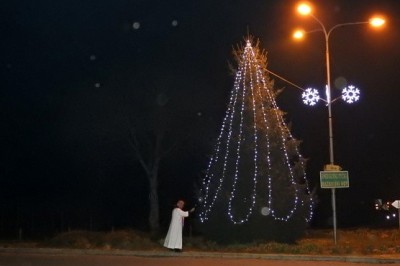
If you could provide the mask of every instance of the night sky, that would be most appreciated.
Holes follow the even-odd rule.
[[[1,53],[0,62],[1,79],[0,102],[1,131],[0,190],[0,235],[15,235],[19,226],[32,235],[71,228],[107,230],[113,227],[146,229],[148,202],[148,188],[145,174],[129,146],[128,135],[132,121],[141,122],[143,132],[154,106],[164,106],[169,118],[169,139],[179,139],[178,145],[163,162],[160,169],[160,201],[161,223],[164,227],[168,224],[171,207],[178,198],[185,198],[190,206],[195,203],[195,183],[202,175],[221,125],[234,79],[229,65],[233,63],[232,48],[242,43],[249,34],[260,40],[260,45],[268,54],[268,69],[304,88],[312,86],[323,92],[326,78],[323,35],[317,32],[307,35],[307,39],[299,43],[291,38],[292,31],[299,26],[309,30],[319,28],[315,21],[298,16],[295,12],[296,1],[240,0],[199,1],[189,0],[145,0],[49,1],[8,0],[0,4]],[[380,225],[379,214],[372,209],[375,198],[393,201],[400,198],[397,184],[400,180],[398,124],[400,41],[400,2],[396,0],[329,1],[316,5],[314,14],[329,28],[338,23],[365,21],[376,12],[387,15],[387,26],[379,31],[372,30],[366,24],[336,29],[330,40],[332,86],[344,81],[361,89],[361,100],[350,106],[339,100],[332,105],[335,162],[349,172],[350,188],[337,190],[338,226]],[[309,159],[307,172],[312,187],[316,188],[319,199],[313,226],[318,227],[328,226],[331,214],[330,191],[319,189],[319,172],[329,160],[327,108],[321,101],[315,108],[302,105],[300,90],[273,76],[277,88],[284,88],[277,101],[291,123],[293,135],[302,141],[301,149],[304,156]],[[334,88],[333,93],[337,97],[341,93]]]

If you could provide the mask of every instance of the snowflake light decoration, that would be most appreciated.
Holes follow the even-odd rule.
[[[360,96],[360,92],[359,89],[354,86],[350,85],[346,87],[342,90],[342,99],[347,103],[351,104],[359,100]]]
[[[307,88],[302,94],[303,103],[307,105],[312,106],[316,104],[319,100],[320,99],[319,94],[317,90],[312,88]]]

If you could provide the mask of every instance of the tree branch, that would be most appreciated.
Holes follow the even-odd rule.
[[[130,138],[128,138],[128,141],[133,149],[135,153],[138,160],[148,176],[150,175],[150,172],[149,165],[147,165],[145,160],[141,152],[139,147],[139,143],[137,138],[135,130],[132,127],[130,130]]]

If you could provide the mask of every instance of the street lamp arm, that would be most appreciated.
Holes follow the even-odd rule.
[[[311,13],[309,15],[320,25],[323,32],[326,38],[328,38],[328,34],[326,29],[323,23],[315,16]]]
[[[334,25],[333,27],[328,30],[326,28],[324,24],[314,15],[310,13],[309,15],[320,25],[323,32],[325,36],[327,41],[329,40],[329,37],[333,30],[337,29],[337,28],[346,26],[355,25],[365,24],[369,24],[369,22],[367,21],[354,22],[342,23]]]
[[[330,29],[327,33],[327,37],[328,39],[333,30],[337,29],[337,28],[346,26],[355,25],[365,24],[369,24],[369,22],[367,21],[363,21],[361,22],[355,22],[343,23],[337,24],[331,28]]]

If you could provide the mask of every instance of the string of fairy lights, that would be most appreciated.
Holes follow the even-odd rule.
[[[291,140],[295,141],[289,130],[277,105],[274,94],[267,81],[264,69],[250,41],[247,40],[239,61],[239,65],[236,75],[228,106],[216,144],[208,165],[206,174],[202,182],[202,194],[199,200],[203,210],[199,213],[200,222],[204,222],[208,220],[220,197],[224,197],[221,192],[224,185],[229,187],[227,214],[231,222],[235,224],[247,223],[254,211],[257,199],[257,185],[262,178],[266,179],[265,197],[267,202],[263,203],[268,207],[269,213],[275,220],[287,221],[292,217],[300,204],[308,204],[309,213],[305,219],[308,223],[313,215],[313,201],[306,176],[304,162],[296,144],[295,152],[302,171],[307,194],[310,198],[307,203],[299,200],[299,192],[287,147],[287,141]],[[288,174],[288,181],[293,191],[291,204],[284,215],[275,209],[274,200],[272,196],[274,190],[272,170],[274,166],[271,159],[271,142],[270,129],[271,119],[277,122],[280,134],[280,143],[283,158]],[[246,138],[251,140],[251,150],[253,170],[249,171],[241,171],[244,150]],[[251,186],[248,196],[239,195],[238,188],[240,180],[247,180]],[[244,126],[252,123],[252,132],[253,136],[249,137],[244,132]],[[252,120],[245,120],[245,110],[252,110]],[[260,174],[259,167],[262,163],[267,169],[266,176]],[[258,131],[260,121],[264,122],[265,132]],[[268,116],[267,111],[268,107],[273,110],[274,118]],[[266,158],[258,155],[261,149],[265,150]],[[265,134],[261,139],[259,134]],[[229,167],[235,168],[231,172]],[[247,210],[243,211],[245,205]],[[260,142],[265,139],[265,143]]]
[[[281,134],[280,133],[282,146],[284,153],[286,164],[288,168],[290,176],[290,182],[293,186],[294,190],[294,200],[292,209],[289,211],[288,215],[281,217],[276,216],[275,211],[272,205],[272,198],[270,195],[268,204],[271,211],[272,216],[277,220],[286,221],[292,217],[297,208],[299,199],[293,169],[290,164],[290,161],[286,145],[285,135],[287,135],[287,138],[291,140],[295,140],[291,133],[284,120],[282,115],[279,114],[279,108],[275,100],[272,90],[268,89],[267,84],[265,80],[265,76],[259,64],[256,64],[257,70],[257,75],[258,79],[262,80],[263,89],[267,92],[268,100],[272,103],[274,112]],[[302,171],[304,174],[303,178],[306,185],[306,194],[311,196],[311,193],[306,175],[304,161],[298,149],[297,145],[294,146],[297,157],[298,156]],[[311,221],[313,214],[313,200],[310,196],[310,202],[308,207],[309,211],[307,218],[305,218],[307,222]],[[272,179],[270,175],[268,175],[268,187],[269,195],[273,194],[272,193]],[[267,124],[267,119],[265,114],[265,110],[262,100],[261,102],[263,113],[264,123]],[[255,57],[253,49],[252,51],[254,57]],[[268,160],[270,169],[270,160]],[[251,44],[248,41],[247,45]],[[266,130],[267,134],[270,131]],[[301,204],[305,204],[303,201]]]
[[[234,179],[232,188],[230,196],[228,203],[228,215],[231,221],[235,224],[241,224],[247,221],[252,213],[256,200],[257,176],[257,128],[254,122],[253,127],[255,132],[254,145],[255,143],[254,154],[254,165],[253,188],[251,198],[251,205],[249,208],[247,213],[244,218],[235,219],[233,212],[233,208],[232,204],[235,197],[236,187],[238,180],[239,165],[241,145],[243,124],[245,105],[246,101],[245,101],[247,89],[246,86],[246,79],[240,76],[240,81],[237,85],[243,84],[241,108],[240,117],[239,136],[237,143],[237,154],[236,158]],[[254,88],[252,73],[249,73],[250,79],[250,89],[252,96],[253,116],[254,121],[256,116],[254,93],[253,95]],[[242,64],[242,69],[243,77],[247,77],[247,70],[251,70],[251,61],[249,57],[247,60],[244,60],[245,64]],[[240,87],[235,90],[237,93],[240,91]],[[244,53],[243,56],[247,57],[247,53]]]

